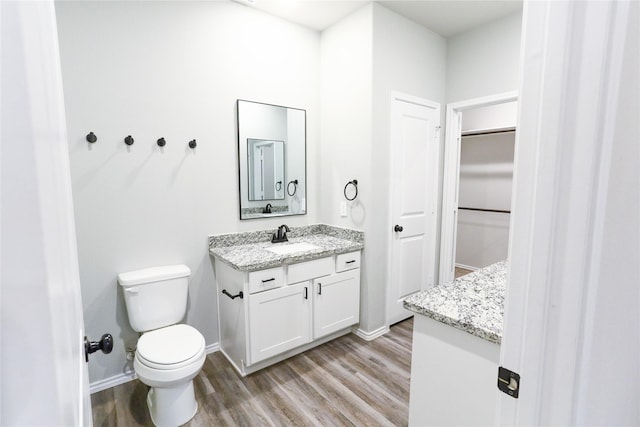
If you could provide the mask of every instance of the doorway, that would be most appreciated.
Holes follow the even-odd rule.
[[[517,110],[515,92],[497,95],[447,105],[447,133],[445,139],[445,151],[439,284],[451,282],[458,276],[506,259],[508,250],[513,163]]]

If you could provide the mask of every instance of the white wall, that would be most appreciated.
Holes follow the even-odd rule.
[[[365,230],[365,239],[368,251],[365,258],[370,303],[368,311],[364,313],[371,331],[385,324],[389,251],[390,236],[393,232],[390,215],[390,154],[394,147],[390,145],[391,109],[391,92],[396,91],[439,103],[444,107],[445,98],[446,62],[446,42],[443,37],[389,10],[374,2],[373,51],[373,111],[371,180],[370,189],[374,198],[369,214],[369,221]],[[440,201],[439,193],[432,196]],[[444,108],[440,109],[444,119]]]
[[[372,210],[371,163],[372,103],[372,12],[372,5],[367,5],[323,32],[321,36],[322,63],[321,68],[321,139],[320,158],[322,182],[320,189],[320,218],[322,222],[365,230]],[[367,255],[370,249],[369,236],[365,234],[365,246],[361,287],[361,328],[367,328],[368,292]],[[359,180],[359,195],[355,202],[351,203],[348,218],[339,217],[339,203],[344,200],[343,189],[346,183],[353,179]]]
[[[446,94],[447,102],[455,102],[514,90],[518,89],[518,78],[520,54],[520,40],[522,12],[519,12],[458,35],[447,40],[447,71]]]
[[[310,180],[305,180],[305,166],[310,163],[310,158],[308,154],[306,158],[306,163],[301,161],[294,161],[291,159],[305,159],[303,152],[305,148],[303,144],[290,144],[286,151],[285,174],[286,179],[283,183],[283,187],[282,191],[289,206],[289,211],[295,213],[306,212],[306,186]],[[287,119],[287,130],[288,140],[293,140],[295,135],[297,139],[300,139],[300,135],[304,135],[305,114],[300,110],[289,109]],[[292,183],[290,188],[291,192],[295,192],[293,196],[289,196],[287,187],[289,182],[297,179],[299,184],[295,189]],[[318,165],[317,155],[311,152],[314,158],[311,162],[312,165]],[[315,122],[319,121],[319,117],[315,117]]]
[[[307,170],[309,215],[286,218],[287,225],[300,225],[315,222],[318,210],[317,161],[319,122],[319,34],[232,2],[60,2],[56,4],[59,32],[85,321],[88,336],[95,337],[110,331],[116,340],[113,354],[93,357],[89,366],[92,382],[118,375],[130,368],[125,359],[125,345],[133,346],[137,337],[128,324],[123,298],[116,284],[117,273],[156,265],[184,263],[192,269],[189,305],[186,321],[202,331],[208,345],[218,342],[216,302],[213,268],[207,249],[207,234],[277,227],[283,219],[239,221],[236,119],[235,104],[237,98],[307,109]],[[95,132],[99,140],[91,146],[84,139],[89,130]],[[130,133],[136,140],[128,149],[122,139]],[[164,136],[168,143],[161,151],[154,141]],[[197,150],[187,149],[187,141],[197,139]]]
[[[365,246],[363,266],[360,328],[368,333],[385,326],[389,216],[389,131],[391,90],[394,90],[444,103],[445,71],[445,40],[441,37],[375,3],[366,6],[322,33],[322,136],[321,159],[322,168],[321,207],[321,220],[325,222],[365,230]],[[339,215],[340,202],[346,201],[343,194],[344,185],[353,178],[358,180],[358,198],[353,202],[348,202],[348,215],[344,218]]]
[[[489,131],[507,128],[515,128],[517,123],[517,102],[509,102],[466,110],[463,113],[462,124],[461,128],[463,133],[477,131]]]

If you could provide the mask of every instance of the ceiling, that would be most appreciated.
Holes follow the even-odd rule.
[[[522,8],[522,0],[379,0],[377,3],[445,37],[449,37],[483,24],[516,12]],[[239,2],[314,30],[322,31],[363,6],[373,1],[371,0],[234,0]]]

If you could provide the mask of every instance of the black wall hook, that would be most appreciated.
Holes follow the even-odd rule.
[[[196,148],[197,145],[196,140],[197,139],[192,139],[194,140],[189,141],[188,146],[192,149]]]
[[[94,143],[97,141],[97,137],[92,131],[88,133],[86,136],[86,140],[90,143]]]
[[[131,146],[134,142],[134,138],[130,135],[129,135],[123,139],[126,145]]]
[[[166,145],[166,141],[165,138],[162,137],[157,140],[157,145],[160,147],[164,147]]]

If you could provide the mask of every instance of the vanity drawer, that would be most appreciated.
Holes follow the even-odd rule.
[[[333,273],[333,263],[332,257],[328,257],[289,265],[288,271],[287,284],[293,284],[328,275]]]
[[[284,280],[284,275],[282,266],[269,269],[256,271],[249,273],[249,293],[254,293],[283,286]]]
[[[361,254],[359,250],[355,252],[341,254],[336,256],[336,272],[340,272],[357,268],[360,268],[361,262]]]

